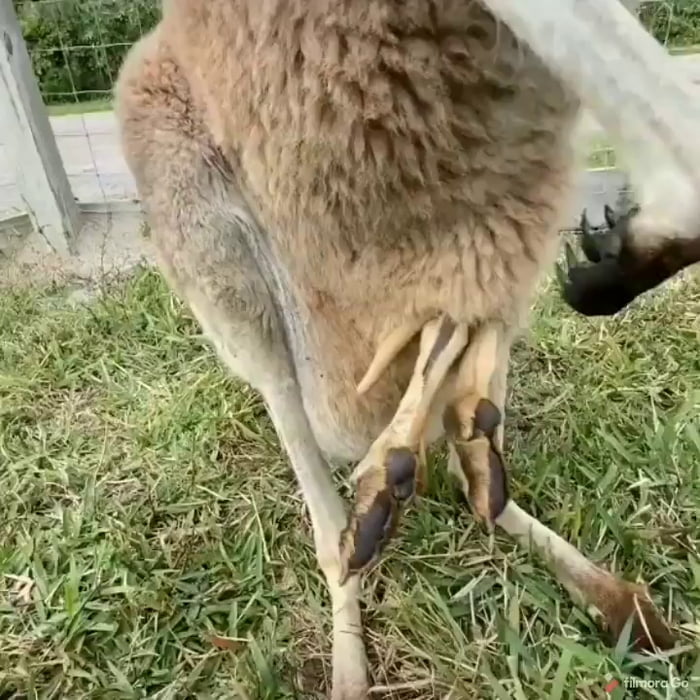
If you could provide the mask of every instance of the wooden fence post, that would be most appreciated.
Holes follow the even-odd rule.
[[[13,5],[12,0],[0,0],[0,128],[16,174],[17,185],[35,230],[40,233],[51,248],[62,253],[72,253],[72,241],[79,228],[79,210],[71,189],[55,140]]]

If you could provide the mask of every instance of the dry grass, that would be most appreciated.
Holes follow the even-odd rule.
[[[329,673],[329,610],[314,556],[305,510],[258,396],[229,377],[156,273],[144,271],[107,289],[90,305],[69,303],[64,289],[2,293],[0,304],[0,698],[238,698],[256,700],[324,697]],[[390,698],[603,698],[607,679],[635,674],[658,680],[680,674],[697,688],[677,691],[676,697],[696,697],[700,667],[695,611],[700,603],[700,326],[700,281],[691,279],[655,294],[616,319],[600,321],[575,317],[549,289],[540,298],[531,333],[515,350],[508,432],[513,491],[521,503],[588,553],[627,576],[652,582],[657,601],[683,627],[688,650],[669,659],[640,657],[604,645],[592,620],[574,606],[537,562],[500,535],[493,544],[473,522],[436,455],[429,492],[405,517],[398,538],[365,585],[366,623],[376,685],[404,687],[375,695]],[[668,697],[661,688],[653,694],[630,690],[628,697]]]

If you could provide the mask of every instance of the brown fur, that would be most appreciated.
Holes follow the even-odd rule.
[[[645,586],[617,579],[604,569],[599,569],[576,584],[581,588],[590,591],[590,598],[595,601],[595,605],[608,632],[611,645],[615,645],[623,632],[628,620],[632,618],[629,642],[634,649],[672,648],[675,639],[665,619],[656,611]]]
[[[381,344],[401,327],[417,328],[443,314],[462,327],[492,324],[501,330],[497,358],[490,358],[489,389],[479,388],[502,412],[509,342],[528,309],[539,276],[553,258],[575,171],[570,137],[579,105],[552,74],[477,2],[461,0],[206,0],[169,0],[162,23],[130,52],[116,88],[125,155],[143,200],[162,271],[191,308],[228,367],[262,392],[309,505],[319,561],[329,583],[334,617],[334,699],[364,698],[367,688],[355,579],[342,582],[337,543],[346,516],[317,450],[343,460],[359,460],[391,421],[414,370],[420,342],[414,337],[363,395],[355,390]],[[389,527],[384,507],[373,529]],[[502,426],[497,427],[494,445],[501,446]]]
[[[305,393],[314,395],[314,406],[307,406],[314,431],[322,444],[334,452],[325,436],[341,430],[350,434],[337,442],[353,444],[353,453],[336,456],[358,458],[390,416],[410,373],[409,363],[388,373],[363,398],[354,392],[381,338],[406,316],[429,318],[440,310],[465,323],[499,317],[515,323],[526,308],[543,265],[550,259],[571,179],[570,129],[576,106],[541,64],[475,3],[453,1],[396,3],[378,0],[358,4],[317,0],[215,0],[205,3],[172,0],[161,26],[131,54],[117,90],[126,155],[151,215],[155,242],[176,280],[195,277],[204,294],[219,287],[214,266],[198,240],[179,237],[170,225],[172,190],[164,181],[164,166],[183,169],[177,179],[202,179],[189,169],[201,158],[232,164],[239,190],[265,233],[266,241],[287,269],[299,315],[308,321],[304,341],[316,365],[301,381]],[[202,279],[202,266],[210,267],[213,279]]]

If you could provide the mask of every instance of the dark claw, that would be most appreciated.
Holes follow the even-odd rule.
[[[489,399],[485,398],[481,398],[478,403],[475,411],[474,424],[474,434],[478,436],[480,434],[486,435],[489,439],[493,440],[497,427],[501,424],[502,420],[501,412],[495,404]]]
[[[507,478],[505,467],[501,454],[496,449],[491,440],[491,448],[489,454],[489,463],[491,480],[489,486],[489,501],[491,520],[494,521],[504,510],[509,498]]]
[[[394,494],[397,500],[401,502],[407,501],[414,496],[416,485],[415,480],[412,480],[397,484],[394,487]]]
[[[587,218],[587,212],[585,208],[582,212],[580,222],[580,226],[582,233],[586,234],[590,232],[590,225]]]
[[[606,223],[610,230],[600,230],[604,227],[592,227],[586,216],[585,209],[581,219],[581,247],[586,257],[590,262],[597,263],[607,257],[617,257],[620,251],[621,243],[620,235],[617,230],[613,230],[618,222],[610,206],[606,205],[604,215]]]
[[[417,468],[417,459],[415,454],[409,448],[396,448],[389,451],[386,462],[387,474],[387,481],[392,486],[397,499],[401,501],[405,501],[412,496],[415,490],[415,483]]]
[[[607,203],[604,207],[604,217],[608,228],[613,229],[617,222],[617,218],[613,210]]]
[[[366,567],[378,557],[384,545],[389,538],[395,522],[395,508],[389,492],[385,491],[378,494],[368,512],[359,519],[354,538],[354,550],[348,561],[347,566],[349,574],[355,573]]]

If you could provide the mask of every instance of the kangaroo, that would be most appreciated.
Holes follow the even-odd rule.
[[[524,324],[539,278],[555,262],[559,233],[570,207],[577,165],[571,142],[582,104],[593,105],[615,130],[617,85],[598,86],[597,77],[618,77],[632,63],[639,105],[651,103],[656,86],[624,52],[612,69],[604,58],[622,52],[615,30],[633,28],[624,36],[644,65],[657,61],[656,45],[627,10],[615,3],[590,2],[604,15],[577,19],[574,0],[537,0],[524,8],[519,0],[207,0],[168,0],[160,24],[128,53],[115,90],[124,153],[137,183],[161,270],[173,290],[186,302],[227,368],[261,393],[307,504],[318,561],[326,579],[333,610],[333,700],[365,699],[370,683],[359,608],[360,574],[378,558],[404,507],[424,483],[424,450],[444,435],[451,446],[450,468],[459,479],[477,517],[540,552],[576,601],[600,612],[604,626],[617,636],[631,615],[635,620],[633,639],[641,646],[671,646],[674,638],[643,588],[609,574],[517,505],[509,495],[502,453],[502,423],[510,346]],[[356,499],[349,517],[332,483],[329,463],[355,463]],[[637,133],[657,133],[658,123],[640,109],[636,114]],[[692,181],[684,160],[667,154],[678,180]],[[585,61],[593,54],[594,67],[582,66],[571,52],[585,45]]]

